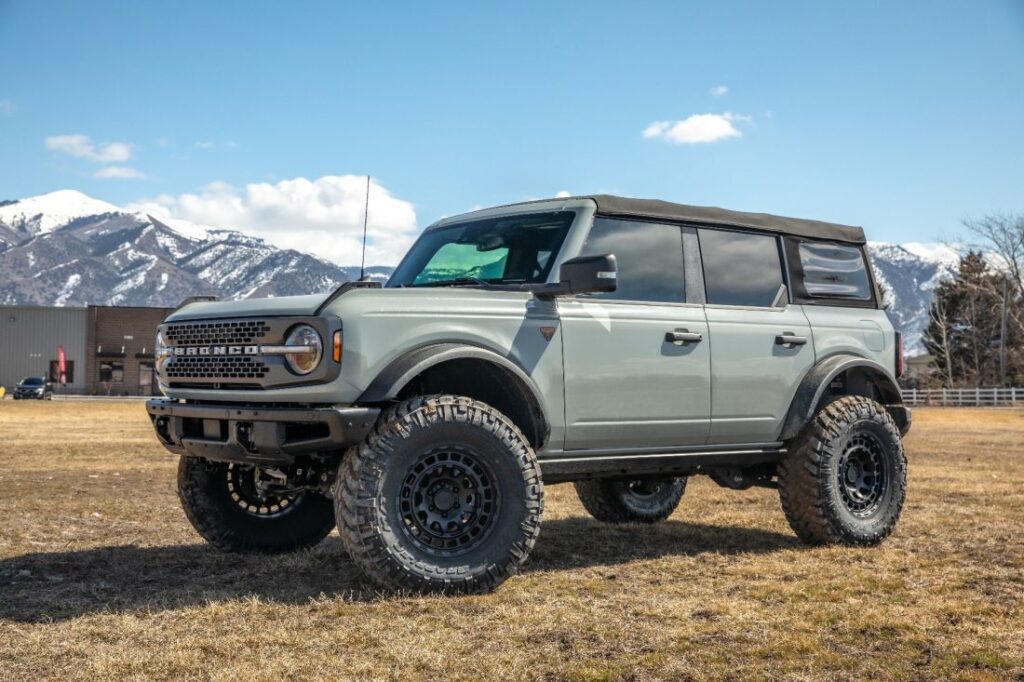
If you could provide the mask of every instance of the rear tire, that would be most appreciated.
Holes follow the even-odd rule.
[[[906,461],[898,427],[882,405],[865,397],[845,396],[823,407],[794,440],[779,467],[779,488],[781,501],[787,520],[800,539],[808,544],[877,545],[890,535],[898,520],[904,502],[906,482]]]
[[[313,491],[303,491],[289,496],[261,495],[255,484],[255,467],[214,462],[190,456],[181,456],[178,472],[178,493],[187,518],[200,535],[211,544],[223,551],[249,553],[283,553],[316,545],[328,535],[336,524],[332,502],[324,495]]]
[[[340,535],[351,558],[369,577],[387,588],[420,592],[487,592],[515,574],[526,560],[538,537],[543,507],[543,490],[540,471],[534,452],[520,430],[495,408],[468,398],[448,395],[412,398],[383,413],[365,442],[346,453],[334,493]]]
[[[574,483],[578,497],[585,508],[596,520],[608,523],[642,523],[651,524],[666,520],[675,510],[684,494],[687,481],[686,477],[668,478],[670,477],[630,480],[604,479],[581,481]]]

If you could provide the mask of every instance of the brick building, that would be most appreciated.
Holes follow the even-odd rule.
[[[167,308],[88,306],[85,375],[86,393],[98,395],[152,395],[158,392],[155,379],[154,346],[157,326],[174,310]]]
[[[47,376],[57,384],[57,347],[63,346],[66,354],[67,386],[57,388],[58,393],[98,395],[152,395],[158,393],[154,372],[154,345],[157,326],[173,309],[167,308],[89,306],[85,308],[28,306],[0,306],[0,384],[9,390],[22,378],[29,376]]]

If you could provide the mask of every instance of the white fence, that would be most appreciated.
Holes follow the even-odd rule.
[[[906,389],[902,391],[904,402],[910,406],[925,405],[974,407],[979,406],[1007,406],[1024,405],[1024,387],[1011,387],[1007,388],[974,388]]]

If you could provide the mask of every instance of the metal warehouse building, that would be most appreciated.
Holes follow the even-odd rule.
[[[157,326],[173,309],[163,308],[91,306],[84,307],[0,306],[0,384],[10,391],[17,382],[28,376],[45,376],[56,384],[58,379],[57,361],[59,345],[65,348],[67,386],[55,386],[57,393],[101,395],[151,395],[157,392],[154,370],[154,343]]]

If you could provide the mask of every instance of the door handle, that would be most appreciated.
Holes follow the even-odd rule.
[[[785,334],[780,334],[775,337],[775,343],[784,347],[791,348],[797,346],[801,346],[806,344],[808,340],[806,336],[797,336],[791,333],[783,333]]]
[[[671,331],[665,333],[665,341],[678,345],[684,345],[688,343],[698,343],[702,341],[703,335],[699,333],[690,332],[686,329],[679,329]]]

